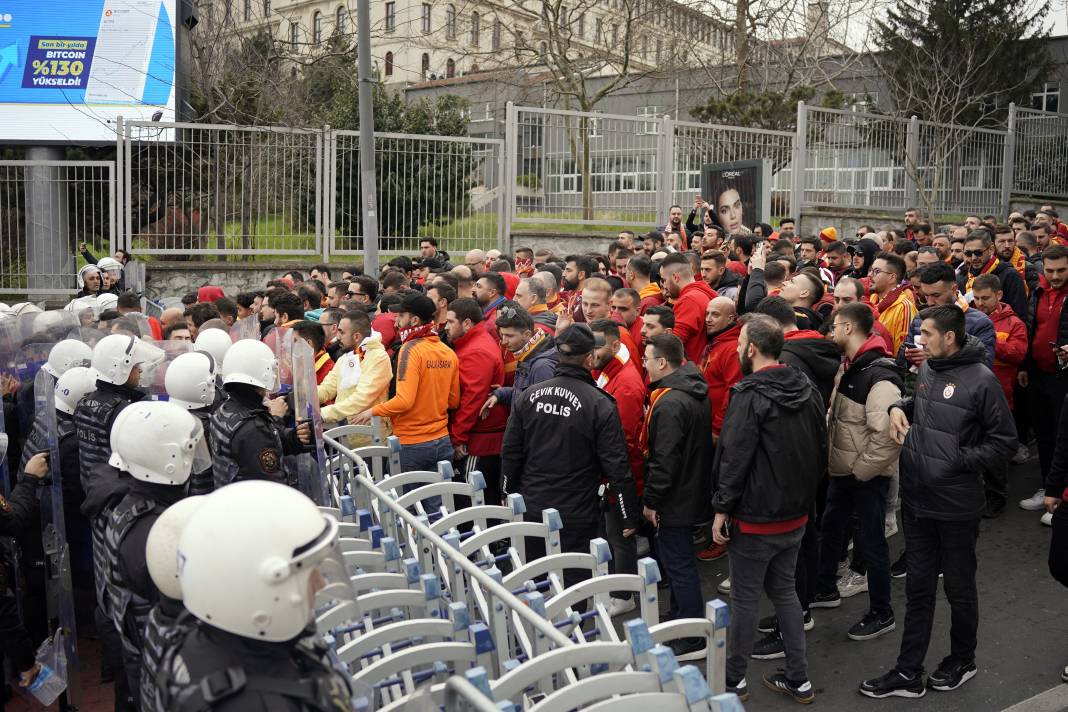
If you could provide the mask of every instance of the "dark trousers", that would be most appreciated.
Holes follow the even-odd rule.
[[[983,468],[983,477],[985,493],[988,501],[994,499],[1004,503],[1008,497],[1008,463],[1002,462],[989,465]]]
[[[595,520],[583,521],[571,518],[563,520],[563,527],[560,531],[562,552],[590,553],[590,540],[598,537],[599,522]],[[527,562],[533,561],[546,555],[544,539],[536,538],[525,539]],[[570,587],[586,579],[590,578],[589,573],[578,570],[569,569],[564,571],[564,587]],[[542,511],[529,511],[524,514],[524,521],[542,523]],[[584,605],[573,607],[577,610],[585,610]]]
[[[1052,577],[1063,585],[1068,587],[1068,504],[1063,503],[1054,513],[1052,519],[1052,529],[1048,565]]]
[[[907,550],[906,612],[897,670],[910,676],[922,673],[931,637],[940,570],[944,575],[944,588],[951,610],[950,653],[942,662],[974,662],[979,618],[978,596],[976,584],[976,545],[979,529],[979,519],[960,521],[946,521],[915,517],[906,512],[904,519],[904,532]]]
[[[601,536],[608,541],[613,558],[609,566],[610,572],[614,574],[637,574],[637,534],[627,537],[623,537],[623,520],[619,507],[613,504],[608,504],[602,516]],[[629,600],[632,592],[612,592],[612,597]]]
[[[693,550],[692,535],[692,527],[661,527],[656,530],[655,541],[659,564],[667,573],[671,595],[668,619],[697,618],[704,618],[704,603]]]
[[[1068,377],[1032,370],[1029,374],[1029,382],[1028,391],[1030,395],[1032,422],[1037,443],[1042,479],[1038,485],[1042,486],[1049,472],[1057,437],[1057,430],[1063,402],[1068,392]]]
[[[470,473],[477,471],[483,475],[486,486],[483,492],[485,504],[494,506],[502,504],[501,477],[501,463],[500,454],[487,456],[479,456],[469,455],[465,458],[454,461],[454,481],[466,483]],[[463,495],[454,495],[455,505],[457,510],[465,508],[470,506],[470,498]]]
[[[832,477],[827,494],[827,505],[823,516],[817,591],[821,593],[829,593],[835,591],[835,577],[842,547],[852,520],[855,546],[862,548],[864,554],[860,561],[868,577],[870,609],[882,615],[892,613],[890,594],[889,552],[884,532],[886,494],[889,488],[889,478],[879,476],[867,481],[861,481],[851,476]],[[854,567],[858,562],[858,557],[854,557]]]

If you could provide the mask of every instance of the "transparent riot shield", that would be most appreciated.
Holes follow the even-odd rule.
[[[67,682],[66,705],[61,704],[61,708],[79,709],[81,698],[76,624],[69,549],[66,532],[63,483],[64,475],[77,478],[80,473],[62,473],[58,426],[55,407],[55,379],[46,371],[40,370],[35,378],[34,393],[36,411],[46,434],[50,479],[47,488],[42,492],[40,517],[46,572],[47,609],[50,632],[66,657]]]
[[[260,323],[257,315],[252,314],[247,317],[236,320],[234,324],[230,327],[230,335],[234,342],[243,339],[260,339]]]
[[[0,388],[4,395],[14,395],[19,389],[18,373],[16,365],[20,340],[16,317],[0,318]],[[8,581],[10,590],[5,590],[0,586],[0,598],[13,595],[20,617],[22,616],[22,605],[21,556],[20,548],[12,537],[0,536],[0,566],[8,569],[7,576],[0,576]],[[3,457],[0,457],[0,493],[6,500],[10,495],[14,483],[8,463],[13,460],[17,462],[19,447],[14,437],[15,433],[8,434],[4,414],[0,411],[0,439],[7,441]],[[12,411],[13,423],[15,415]]]
[[[154,334],[149,319],[146,315],[137,313],[130,313],[107,322],[108,326],[107,333],[121,333],[136,336],[144,340],[154,340]]]
[[[156,362],[148,364],[142,367],[142,374],[139,389],[148,394],[150,399],[164,401],[168,400],[165,384],[166,374],[170,365],[178,356],[193,351],[193,343],[188,341],[156,341],[143,339],[144,342],[162,351],[162,358]]]
[[[323,429],[317,393],[317,384],[314,352],[307,342],[300,338],[293,338],[293,332],[289,332],[286,340],[290,341],[290,351],[292,359],[292,401],[296,425],[308,424],[311,428],[313,440],[311,453],[294,457],[300,490],[321,507],[326,504],[327,486],[325,472],[326,457],[323,436]]]

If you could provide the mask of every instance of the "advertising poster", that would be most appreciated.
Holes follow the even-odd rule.
[[[770,190],[771,186],[770,163],[764,160],[747,160],[718,164],[709,164],[702,166],[702,177],[703,197],[707,201],[717,223],[729,234],[736,233],[741,226],[751,229],[756,222],[770,222]]]

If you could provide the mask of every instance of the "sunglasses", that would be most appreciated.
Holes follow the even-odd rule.
[[[965,257],[978,257],[983,255],[987,251],[983,250],[965,250],[963,253]]]

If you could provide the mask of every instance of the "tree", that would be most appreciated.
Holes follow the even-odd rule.
[[[741,90],[725,95],[710,97],[706,102],[691,109],[691,114],[703,122],[778,131],[790,131],[796,128],[798,101],[811,103],[818,91],[812,86],[796,86],[788,91],[763,91]],[[843,108],[846,99],[839,91],[831,89],[820,96],[818,106],[826,108]]]

